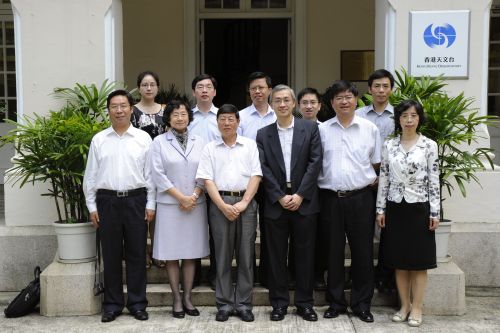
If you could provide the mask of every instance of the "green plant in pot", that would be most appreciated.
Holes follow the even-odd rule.
[[[13,167],[8,171],[7,181],[22,187],[28,183],[49,182],[49,192],[41,194],[53,198],[58,217],[54,225],[89,224],[82,184],[87,155],[92,137],[98,132],[109,126],[106,114],[106,97],[114,88],[116,84],[105,81],[99,89],[94,84],[87,86],[78,84],[74,89],[64,88],[55,89],[56,97],[65,99],[66,105],[59,110],[50,112],[46,115],[42,116],[35,114],[23,117],[18,123],[9,121],[17,126],[6,135],[0,138],[0,146],[10,143],[14,145],[15,155],[13,159]],[[61,258],[61,246],[59,241],[59,254]],[[95,251],[95,241],[91,246]]]

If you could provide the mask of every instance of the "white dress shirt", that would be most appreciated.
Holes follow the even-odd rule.
[[[323,189],[327,189],[335,191],[348,191],[361,189],[373,183],[378,178],[372,164],[380,163],[381,149],[381,141],[379,132],[376,126],[371,122],[355,115],[349,126],[345,128],[340,124],[337,117],[328,120],[319,125],[319,129],[323,148],[323,166],[318,179],[318,186]]]
[[[245,137],[250,138],[255,141],[258,130],[270,124],[275,122],[277,118],[273,109],[268,104],[268,109],[266,114],[262,117],[253,104],[240,111],[239,110],[240,122],[238,133]]]
[[[89,212],[97,211],[96,202],[96,194],[98,189],[103,189],[119,191],[136,189],[144,187],[147,188],[147,203],[146,208],[155,210],[155,187],[152,181],[149,151],[152,141],[148,133],[130,125],[126,132],[121,137],[110,127],[96,134],[92,139],[85,171],[83,183],[83,189],[86,199],[86,204]]]
[[[218,108],[212,104],[210,109],[208,112],[204,112],[199,109],[197,105],[193,108],[193,121],[189,124],[188,129],[190,134],[198,135],[207,143],[213,140],[220,138],[220,132],[218,128],[217,120],[217,116]]]
[[[278,121],[277,124],[278,134],[279,136],[282,152],[284,159],[285,168],[286,174],[286,182],[291,182],[290,172],[291,168],[291,154],[293,137],[294,125],[294,118],[292,118],[292,122],[289,127],[285,128],[280,127]]]
[[[393,133],[395,128],[394,118],[394,107],[388,103],[385,109],[382,113],[375,112],[373,105],[368,105],[360,108],[355,111],[357,116],[364,118],[370,121],[376,125],[379,130],[380,135],[383,143],[387,137]]]
[[[415,145],[407,152],[404,149],[400,144],[400,136],[395,137],[385,142],[382,151],[382,160],[379,180],[377,200],[377,213],[383,214],[386,206],[386,200],[398,203],[404,198],[407,203],[424,202],[429,201],[430,205],[430,217],[439,217],[440,205],[439,166],[437,144],[433,141],[422,135],[421,134]]]
[[[196,179],[201,179],[214,181],[219,191],[239,191],[246,190],[249,181],[252,176],[262,176],[262,174],[257,146],[254,140],[238,135],[235,144],[230,147],[226,145],[222,139],[215,140],[209,143],[204,147],[196,175]]]

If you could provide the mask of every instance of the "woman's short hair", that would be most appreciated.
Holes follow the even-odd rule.
[[[167,127],[171,127],[170,120],[171,115],[173,111],[178,109],[182,106],[184,106],[188,114],[188,116],[189,120],[188,125],[193,121],[193,112],[189,105],[186,101],[180,100],[172,100],[167,103],[163,116],[163,120]]]
[[[401,133],[402,129],[400,122],[400,118],[402,113],[406,111],[412,107],[414,107],[419,117],[419,122],[417,126],[417,133],[421,126],[425,123],[426,119],[424,111],[422,106],[419,102],[414,100],[409,99],[401,102],[394,108],[394,117],[395,129],[395,133]]]
[[[140,88],[141,83],[144,78],[145,77],[149,75],[152,76],[155,81],[157,86],[159,87],[160,85],[160,80],[158,74],[152,71],[147,70],[147,71],[142,72],[138,75],[137,80],[137,87]]]

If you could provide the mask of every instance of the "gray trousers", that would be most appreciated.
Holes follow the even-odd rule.
[[[216,263],[216,305],[219,310],[235,311],[252,310],[252,293],[254,276],[253,269],[253,256],[256,236],[257,216],[257,204],[253,199],[245,211],[233,222],[229,221],[213,202],[211,204],[209,221],[214,240]],[[232,272],[232,264],[233,254],[235,254],[237,266],[237,273],[236,286],[233,287],[231,272]],[[242,199],[238,197],[223,196],[222,199],[229,204],[234,204]]]

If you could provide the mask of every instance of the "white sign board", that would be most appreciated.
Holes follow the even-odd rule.
[[[443,74],[448,78],[468,78],[469,39],[469,24],[470,10],[456,10],[452,11],[410,11],[410,57],[409,61],[410,65],[410,74],[414,76],[430,76],[435,77]]]

